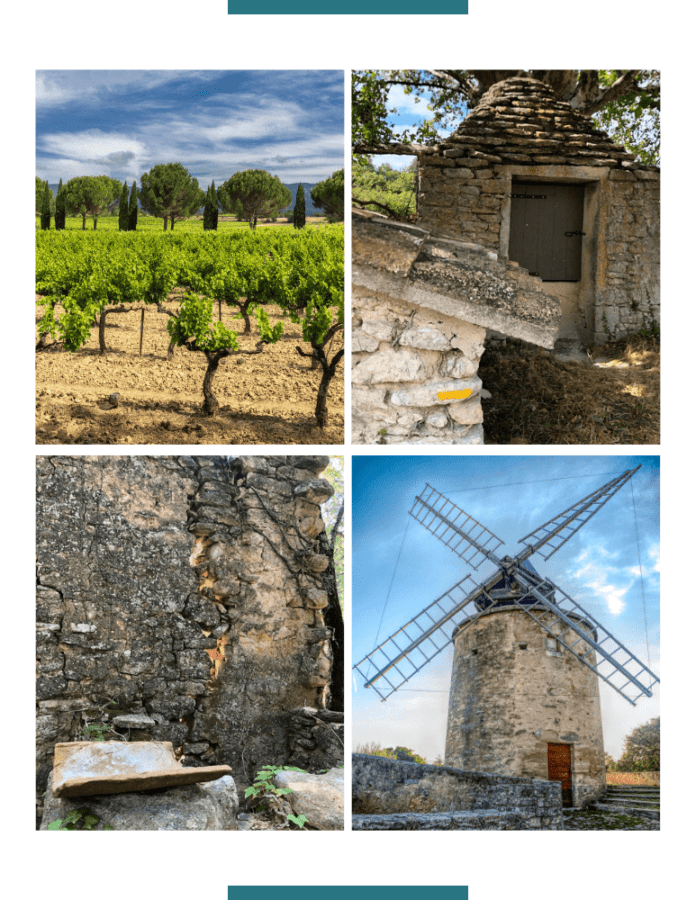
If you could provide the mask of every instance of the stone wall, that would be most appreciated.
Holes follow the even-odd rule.
[[[425,765],[353,753],[352,762],[352,787],[354,826],[358,830],[430,830],[434,828],[449,830],[524,830],[529,829],[562,830],[561,792],[559,783],[517,778],[463,770],[446,766]]]
[[[298,755],[290,740],[292,719],[299,707],[312,707],[321,715],[329,699],[332,631],[323,624],[327,597],[321,579],[329,561],[319,537],[324,527],[320,507],[333,490],[319,475],[329,462],[326,456],[239,457],[235,461],[212,457],[57,457],[37,458],[37,790],[44,791],[55,742],[82,739],[88,724],[129,740],[171,740],[186,765],[229,764],[241,788],[263,764],[287,764]],[[305,748],[304,766],[322,768],[344,758],[339,740]]]
[[[353,211],[352,322],[352,405],[353,439],[354,443],[483,444],[481,385],[477,372],[488,329],[552,348],[560,315],[560,303],[544,291],[539,279],[530,277],[522,268],[499,261],[496,254],[481,246],[433,236],[426,230],[392,222],[378,215]]]

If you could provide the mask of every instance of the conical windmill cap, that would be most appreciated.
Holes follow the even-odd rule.
[[[556,98],[551,88],[541,81],[530,77],[514,77],[496,83],[484,95],[477,106],[448,138],[435,149],[436,154],[452,159],[451,165],[465,166],[472,161],[476,169],[483,164],[565,165],[643,168],[635,156],[613,141],[606,133],[596,128],[592,119],[576,111],[567,103]]]

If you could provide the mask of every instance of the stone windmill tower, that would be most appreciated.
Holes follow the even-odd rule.
[[[487,561],[495,565],[494,573],[478,584],[468,574],[354,666],[366,682],[385,700],[453,641],[454,655],[447,732],[445,764],[461,769],[561,781],[564,805],[584,806],[602,794],[605,786],[604,750],[599,693],[600,677],[633,705],[641,695],[649,696],[659,679],[596,619],[550,578],[541,576],[529,560],[535,553],[548,561],[632,476],[638,468],[625,472],[521,539],[524,549],[514,557],[496,555],[503,541],[428,484],[417,498],[409,514],[474,569]]]

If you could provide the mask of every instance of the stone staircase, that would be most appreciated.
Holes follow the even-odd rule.
[[[606,798],[594,804],[593,808],[603,811],[630,813],[640,813],[652,818],[660,818],[660,787],[636,786],[626,786],[608,785]]]

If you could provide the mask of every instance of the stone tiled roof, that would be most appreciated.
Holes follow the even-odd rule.
[[[655,168],[644,166],[623,147],[614,143],[606,133],[596,128],[592,119],[572,109],[568,103],[558,100],[547,85],[533,78],[515,77],[497,83],[484,95],[479,104],[464,120],[452,135],[439,145],[422,151],[421,157],[424,164],[478,168],[494,164],[605,166],[628,168]]]

